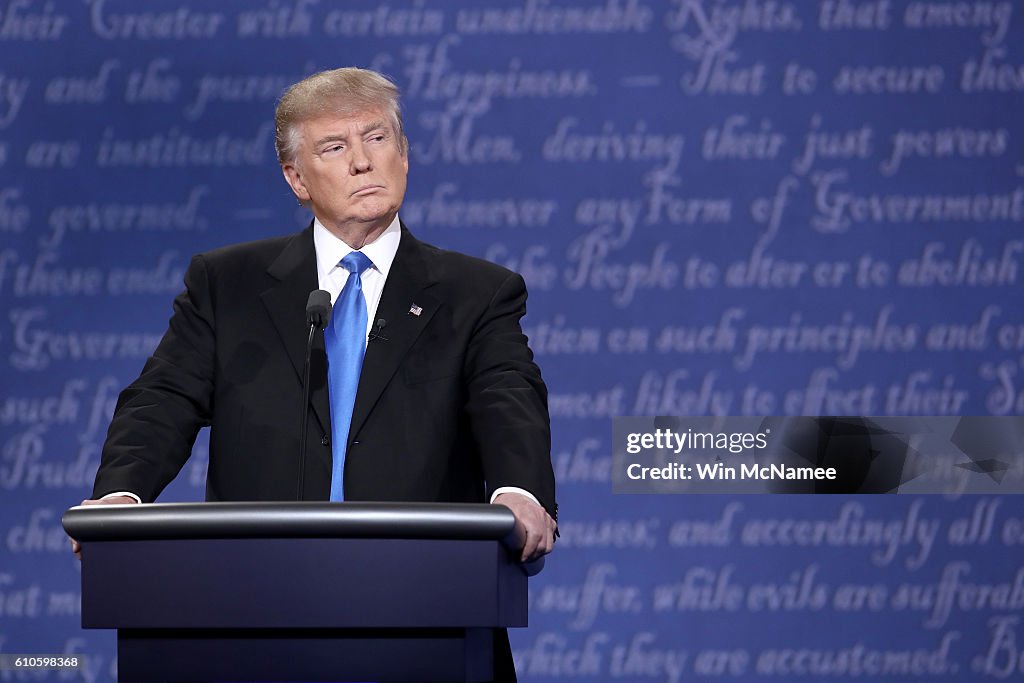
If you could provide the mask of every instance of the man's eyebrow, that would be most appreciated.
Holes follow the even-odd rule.
[[[339,141],[343,141],[347,140],[347,136],[342,134],[332,134],[321,138],[315,141],[314,147],[318,147],[328,142]]]
[[[347,140],[347,135],[335,133],[325,136],[314,142],[314,147],[318,147],[329,142],[339,141],[343,142]],[[378,120],[369,123],[360,129],[359,135],[363,135],[374,130],[384,128],[386,125],[383,120]]]
[[[383,120],[377,120],[369,123],[360,130],[360,135],[363,135],[376,129],[384,128],[386,124]]]

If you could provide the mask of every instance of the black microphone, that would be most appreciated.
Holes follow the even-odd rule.
[[[381,318],[376,321],[375,326],[368,335],[367,343],[380,340],[378,341],[388,341],[388,337],[383,335],[382,331],[386,324],[386,319]]]
[[[324,329],[328,325],[332,311],[331,298],[329,292],[322,290],[314,290],[309,296],[306,308],[306,314],[307,324],[314,325],[319,329]]]
[[[310,399],[310,359],[312,346],[316,331],[324,329],[329,322],[332,310],[330,293],[323,290],[315,290],[309,294],[306,309],[306,319],[309,327],[303,374],[303,399],[302,422],[300,437],[299,470],[297,496],[297,500],[303,500],[305,462],[306,458]]]

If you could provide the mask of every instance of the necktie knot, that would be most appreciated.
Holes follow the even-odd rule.
[[[372,262],[366,255],[359,251],[352,251],[340,261],[340,265],[346,269],[351,274],[358,276],[367,268],[373,265]]]

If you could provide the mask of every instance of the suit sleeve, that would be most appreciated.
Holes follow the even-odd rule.
[[[121,392],[109,428],[93,490],[93,499],[115,491],[132,491],[145,502],[152,502],[175,477],[189,457],[199,429],[210,423],[213,396],[215,341],[214,317],[206,262],[200,255],[192,259],[185,277],[185,290],[175,300],[168,330],[136,380]]]
[[[520,325],[520,320],[526,311],[527,292],[522,276],[512,273],[500,284],[474,329],[467,353],[467,411],[474,439],[479,446],[489,493],[502,486],[515,486],[531,492],[556,520],[555,487],[550,455],[551,441],[546,388]]]

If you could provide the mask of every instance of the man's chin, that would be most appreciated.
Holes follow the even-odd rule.
[[[390,224],[394,217],[395,213],[392,209],[382,211],[373,211],[361,212],[356,216],[355,221],[368,231],[379,228],[384,229]]]

